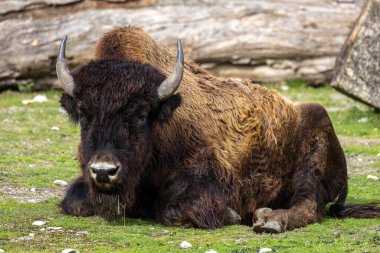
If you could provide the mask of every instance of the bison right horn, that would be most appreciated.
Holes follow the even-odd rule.
[[[66,62],[65,55],[65,51],[67,38],[67,34],[62,40],[60,46],[57,58],[56,67],[56,72],[62,89],[69,95],[73,97],[73,91],[75,84],[72,76],[71,75]]]
[[[182,45],[180,40],[178,40],[177,43],[177,59],[175,67],[173,73],[166,79],[162,82],[158,88],[158,97],[160,101],[163,101],[169,98],[176,91],[180,84],[183,76],[184,68],[184,61]]]

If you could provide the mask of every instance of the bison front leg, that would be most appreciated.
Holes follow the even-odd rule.
[[[231,205],[232,201],[229,201],[229,197],[225,195],[225,190],[220,182],[208,174],[206,175],[200,175],[195,172],[185,172],[175,177],[164,183],[160,193],[160,198],[159,203],[162,203],[158,210],[157,216],[157,220],[163,224],[169,226],[178,226],[202,228],[214,228],[221,227],[225,225],[240,224],[241,218]]]
[[[264,232],[271,233],[278,233],[282,232],[296,228],[305,226],[309,224],[317,222],[319,220],[317,214],[317,205],[315,201],[306,200],[303,202],[293,206],[289,209],[281,209],[273,210],[269,208],[260,208],[256,210],[254,219],[256,221],[253,225],[253,231],[260,233]]]
[[[68,189],[64,198],[60,204],[62,211],[66,214],[77,216],[89,216],[94,215],[94,209],[88,197],[88,187],[81,176],[75,182],[70,185]]]

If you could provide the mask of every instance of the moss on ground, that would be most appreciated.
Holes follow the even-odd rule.
[[[0,248],[8,252],[59,252],[66,248],[74,248],[84,252],[204,252],[211,249],[221,252],[255,252],[262,247],[272,248],[276,252],[376,252],[380,245],[380,221],[368,219],[337,219],[326,217],[322,223],[277,235],[255,234],[247,226],[231,226],[214,230],[205,230],[164,227],[150,220],[123,219],[112,222],[108,222],[98,217],[79,218],[62,215],[57,207],[59,200],[56,196],[41,203],[18,202],[11,197],[5,185],[19,189],[57,189],[53,182],[57,179],[72,181],[78,174],[78,165],[75,159],[79,133],[78,127],[70,123],[59,109],[59,92],[43,92],[49,98],[46,103],[23,105],[21,100],[34,98],[35,93],[17,93],[8,91],[0,94]],[[380,114],[368,107],[338,93],[329,87],[313,88],[308,87],[302,82],[292,82],[286,86],[270,85],[291,99],[297,101],[319,102],[327,108],[346,153],[350,170],[355,171],[350,177],[349,203],[366,203],[379,201],[380,191],[379,181],[367,179],[367,169],[375,176],[380,176]],[[188,241],[194,246],[188,250],[181,249],[179,245],[184,240]],[[49,221],[46,225],[39,227],[31,226],[34,220]],[[63,227],[52,231],[47,227]],[[51,128],[55,126],[60,128],[57,132]]]

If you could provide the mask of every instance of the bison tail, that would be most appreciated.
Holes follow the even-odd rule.
[[[334,217],[343,218],[347,218],[351,217],[356,218],[379,218],[380,216],[380,207],[376,204],[362,204],[344,205],[345,200],[346,200],[348,189],[347,182],[341,193],[338,199],[334,204],[330,206],[329,211],[329,215]]]
[[[359,205],[361,204],[353,205],[341,205],[334,203],[336,204],[331,205],[329,209],[329,215],[340,218],[347,218],[351,217],[356,218],[380,218],[380,207],[376,206],[375,204],[373,205]]]

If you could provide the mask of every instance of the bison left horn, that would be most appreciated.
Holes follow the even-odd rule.
[[[67,34],[62,40],[60,46],[59,51],[57,56],[56,69],[57,76],[60,83],[60,87],[69,95],[73,97],[73,91],[75,84],[72,76],[71,75],[66,62],[65,55],[65,51],[67,38]]]
[[[180,84],[183,76],[184,68],[184,61],[182,45],[180,40],[178,40],[177,43],[177,58],[176,65],[175,65],[173,73],[166,79],[162,82],[158,88],[158,97],[160,101],[163,101],[169,98],[176,91]]]

